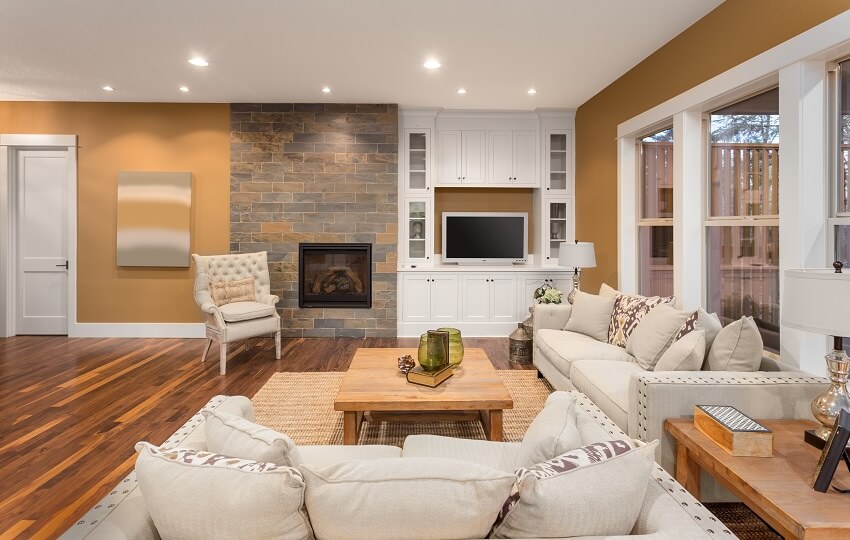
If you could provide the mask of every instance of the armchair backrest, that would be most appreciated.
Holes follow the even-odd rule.
[[[214,283],[244,279],[250,277],[254,278],[255,293],[258,298],[270,294],[270,280],[267,259],[267,252],[262,252],[242,254],[202,256],[196,254],[192,255],[195,266],[195,274],[194,295],[197,305],[202,306],[207,303],[214,303],[211,295],[210,284]]]

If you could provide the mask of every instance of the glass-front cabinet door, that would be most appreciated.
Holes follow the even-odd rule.
[[[422,128],[406,129],[404,139],[406,163],[405,175],[407,193],[426,193],[430,191],[431,183],[431,152],[430,129]]]
[[[408,263],[421,264],[430,263],[433,250],[431,214],[431,198],[414,198],[410,197],[405,199],[406,216],[405,225],[405,235],[406,259]]]
[[[572,198],[548,199],[545,205],[546,217],[546,224],[544,228],[547,237],[544,241],[545,251],[544,265],[557,265],[561,245],[565,242],[574,242],[574,220],[573,216],[574,208]]]
[[[545,158],[546,174],[546,191],[572,195],[572,130],[548,130],[546,137],[546,154]]]

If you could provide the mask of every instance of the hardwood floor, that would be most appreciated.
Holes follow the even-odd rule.
[[[133,468],[135,459],[134,444],[141,439],[160,444],[213,396],[223,394],[253,396],[273,373],[285,371],[344,371],[358,347],[416,347],[418,339],[284,339],[280,359],[275,361],[273,341],[252,342],[253,348],[233,352],[228,363],[226,376],[218,376],[218,355],[212,350],[205,364],[199,363],[204,339],[69,339],[65,337],[20,336],[0,341],[0,538],[56,538]],[[508,361],[508,338],[464,338],[465,346],[484,348],[497,370],[517,368]]]

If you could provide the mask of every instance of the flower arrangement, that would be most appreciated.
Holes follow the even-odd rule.
[[[562,301],[562,291],[547,284],[545,284],[534,291],[534,300],[540,304],[560,304]]]

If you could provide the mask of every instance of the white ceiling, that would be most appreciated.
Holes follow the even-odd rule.
[[[0,100],[216,102],[386,102],[404,105],[456,108],[527,109],[538,107],[577,107],[722,2],[716,0],[246,0],[4,0],[0,20]],[[444,67],[430,72],[421,66],[428,57],[437,57]],[[208,68],[196,68],[186,61],[197,54],[211,62]],[[116,89],[111,94],[100,89],[107,83]],[[327,84],[333,92],[325,96],[320,89]],[[190,93],[178,92],[179,85],[188,85]],[[469,91],[465,96],[456,94],[461,85]],[[539,92],[532,97],[526,93],[531,86]]]

